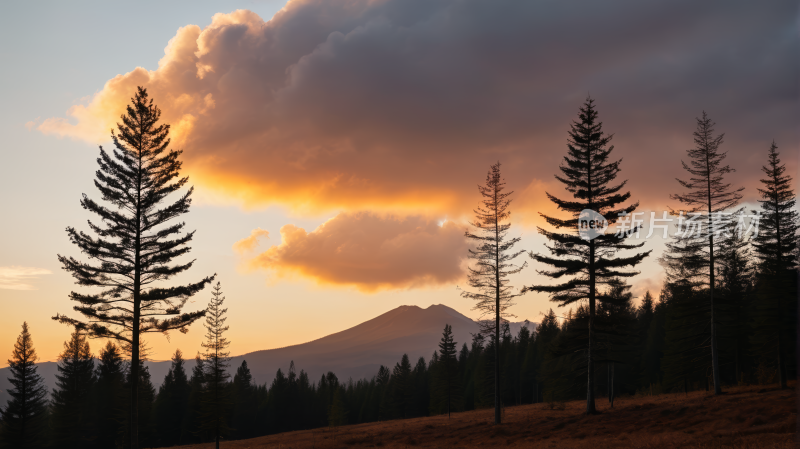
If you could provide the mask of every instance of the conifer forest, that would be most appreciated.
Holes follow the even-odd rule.
[[[32,117],[3,130],[20,154],[3,149],[0,190],[5,216],[0,230],[0,371],[0,449],[475,447],[788,448],[798,444],[800,217],[798,206],[798,2],[584,2],[529,2],[465,0],[296,1],[254,2],[188,26],[185,11],[205,16],[210,5],[166,2],[162,19],[122,5],[88,8],[50,2],[39,27],[25,4],[0,6],[28,28],[1,40],[29,50],[5,52],[15,61],[31,61],[10,84],[47,86],[52,78],[65,77],[46,102],[23,86],[11,104],[35,103],[36,108],[6,114]],[[35,59],[86,57],[76,48],[95,55],[79,69],[60,59],[44,70]],[[132,51],[141,35],[142,49],[164,49],[152,61]],[[44,107],[70,101],[64,118]],[[116,66],[127,51],[144,62]],[[102,69],[104,84],[79,79]]]

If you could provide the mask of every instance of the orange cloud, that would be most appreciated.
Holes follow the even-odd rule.
[[[264,230],[259,227],[251,231],[251,235],[234,243],[233,247],[234,251],[240,254],[243,254],[253,250],[259,245],[259,238],[269,238],[269,231]]]
[[[353,286],[362,291],[373,291],[455,283],[463,276],[463,264],[468,252],[468,244],[464,236],[465,227],[450,221],[439,222],[417,216],[400,218],[395,216],[381,216],[371,213],[341,213],[310,232],[290,224],[280,228],[282,242],[246,262],[249,269],[265,269],[280,277],[299,275],[323,284]]]
[[[725,133],[730,165],[740,171],[730,179],[753,199],[768,145],[775,138],[786,156],[796,149],[795,122],[799,103],[785,100],[796,87],[795,42],[782,37],[795,32],[794,12],[737,5],[724,12],[682,1],[638,5],[587,1],[574,10],[566,4],[498,0],[489,6],[479,1],[421,3],[404,0],[293,0],[268,22],[246,9],[216,15],[205,29],[191,24],[180,29],[168,43],[156,70],[138,68],[113,78],[86,103],[71,107],[66,116],[30,123],[44,134],[104,142],[139,84],[146,87],[172,127],[173,144],[184,149],[184,165],[193,182],[247,205],[279,204],[296,213],[368,210],[397,213],[466,217],[479,199],[475,189],[492,163],[501,160],[509,189],[516,190],[517,216],[527,224],[541,224],[545,187],[558,197],[567,195],[553,179],[566,152],[567,131],[588,91],[595,97],[606,132],[615,133],[613,158],[624,158],[621,176],[642,206],[661,210],[679,187],[673,178],[682,175],[680,160],[691,145],[695,119],[705,108]],[[616,32],[586,35],[589,18],[601,21]],[[678,30],[673,22],[687,17],[694,22]],[[785,157],[792,172],[797,160]],[[706,19],[715,27],[698,26]]]

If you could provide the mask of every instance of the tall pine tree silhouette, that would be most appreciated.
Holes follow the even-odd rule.
[[[47,391],[42,378],[38,373],[35,364],[38,359],[26,321],[22,326],[22,331],[15,343],[11,358],[8,362],[12,377],[8,379],[12,386],[8,393],[11,397],[5,407],[0,408],[0,444],[8,448],[31,449],[43,448],[47,445],[45,440],[47,421]]]
[[[227,349],[230,343],[223,335],[229,328],[225,325],[227,309],[222,307],[225,299],[219,281],[212,289],[212,297],[207,310],[205,326],[206,330],[206,340],[202,345],[205,350],[203,354],[204,382],[204,389],[202,399],[202,428],[213,436],[217,449],[219,448],[220,437],[226,435],[229,431],[227,420],[227,413],[230,400],[226,386],[230,375],[226,372],[229,365],[229,353]]]
[[[87,339],[78,331],[74,331],[69,340],[64,343],[64,350],[59,357],[58,370],[56,388],[53,393],[51,402],[52,416],[52,436],[54,444],[60,448],[84,448],[91,445],[96,436],[94,432],[95,421],[93,397],[92,392],[95,387],[94,362]]]
[[[562,282],[555,285],[538,285],[526,287],[525,291],[545,292],[550,294],[551,300],[563,306],[580,301],[588,301],[587,388],[586,413],[596,413],[595,401],[594,356],[596,342],[594,324],[599,285],[606,284],[615,277],[631,277],[638,272],[620,270],[639,264],[651,251],[639,253],[629,257],[615,257],[620,250],[640,248],[643,244],[629,244],[623,243],[633,232],[599,234],[596,238],[585,240],[578,234],[579,216],[584,209],[593,210],[603,216],[610,225],[616,222],[620,214],[633,212],[639,203],[623,207],[619,205],[630,198],[630,192],[620,193],[626,183],[613,184],[618,174],[621,160],[610,161],[609,157],[614,147],[608,145],[613,137],[604,133],[592,98],[588,98],[580,109],[579,121],[573,121],[569,132],[568,153],[560,167],[563,176],[555,176],[574,197],[570,200],[562,200],[547,192],[548,198],[561,210],[568,213],[571,217],[562,219],[541,214],[548,224],[558,229],[567,229],[569,233],[551,232],[539,227],[539,231],[551,242],[548,248],[551,256],[529,253],[532,260],[552,266],[552,270],[538,272],[545,276]]]
[[[715,235],[728,224],[726,218],[722,213],[738,204],[743,188],[732,190],[729,183],[725,183],[725,175],[735,171],[726,165],[721,165],[727,154],[719,150],[724,134],[714,136],[714,124],[704,111],[702,117],[697,119],[697,127],[693,134],[695,147],[686,151],[690,159],[689,164],[682,162],[683,167],[691,176],[688,181],[677,179],[680,185],[689,191],[683,194],[673,194],[669,197],[687,206],[686,214],[690,214],[703,212],[707,215],[704,219],[706,226],[698,229],[693,234],[703,239],[703,245],[696,260],[686,260],[686,262],[702,268],[704,284],[708,286],[709,292],[710,327],[710,344],[712,364],[712,372],[715,394],[722,394],[721,385],[718,348],[717,343],[717,318],[715,314],[715,251],[720,242],[715,243]],[[698,254],[698,249],[692,249],[693,254]],[[686,234],[690,230],[687,228],[682,234]]]
[[[189,178],[179,176],[181,151],[169,149],[169,125],[158,124],[161,112],[148,97],[146,90],[140,87],[112,136],[116,149],[110,154],[100,147],[95,183],[106,205],[96,202],[84,194],[80,206],[100,217],[98,223],[89,221],[90,234],[68,227],[67,232],[71,241],[89,258],[88,262],[59,255],[63,268],[72,274],[78,285],[101,288],[102,292],[91,294],[72,292],[69,297],[78,304],[73,308],[85,317],[85,321],[57,314],[54,319],[75,328],[93,338],[109,338],[118,340],[131,349],[131,376],[138,379],[140,334],[151,332],[167,333],[172,330],[188,332],[188,326],[204,315],[205,311],[181,312],[188,299],[213,280],[213,276],[184,286],[165,286],[161,283],[189,269],[194,262],[174,263],[174,259],[187,254],[194,232],[184,232],[184,224],[171,221],[189,211],[193,188],[189,188],[173,203],[165,204],[167,197],[185,187]],[[132,449],[138,449],[137,382],[131,382],[130,438]]]
[[[778,359],[779,382],[782,389],[787,387],[787,362],[792,336],[796,335],[796,324],[795,320],[797,303],[796,276],[798,253],[798,237],[799,215],[795,208],[796,198],[791,186],[792,178],[785,173],[786,168],[779,158],[776,145],[773,141],[768,154],[768,164],[761,169],[767,176],[761,180],[763,187],[759,189],[762,216],[759,227],[759,232],[754,241],[755,250],[760,262],[759,270],[763,278],[765,292],[761,295],[756,320],[756,327],[758,331],[761,349],[772,348]]]
[[[446,325],[443,332],[439,345],[438,360],[436,368],[436,375],[437,377],[435,385],[437,391],[442,397],[448,416],[448,418],[461,398],[461,388],[459,380],[457,353],[456,349],[457,345],[453,338],[451,325]]]
[[[469,250],[469,257],[476,261],[475,267],[469,267],[468,276],[469,286],[477,291],[462,291],[461,296],[477,302],[473,309],[481,312],[481,333],[493,334],[494,371],[495,424],[501,424],[500,347],[500,336],[502,321],[512,315],[506,310],[514,305],[513,299],[521,294],[513,290],[509,283],[508,276],[520,272],[527,264],[513,265],[512,260],[521,255],[524,251],[513,252],[513,247],[521,238],[508,238],[507,234],[511,225],[506,221],[510,219],[510,195],[514,192],[504,192],[505,184],[502,178],[499,161],[490,168],[484,185],[477,188],[483,198],[482,205],[474,210],[476,218],[471,224],[477,232],[466,231],[465,236],[477,242],[477,248]]]

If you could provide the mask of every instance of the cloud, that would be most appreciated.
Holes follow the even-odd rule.
[[[465,227],[450,221],[440,222],[417,216],[408,217],[384,216],[366,212],[339,214],[310,232],[290,224],[281,227],[281,243],[248,260],[245,264],[252,270],[265,269],[280,277],[302,276],[322,284],[352,286],[367,292],[380,290],[453,284],[463,276],[463,262],[468,253],[468,244],[464,236]]]
[[[262,238],[269,239],[269,231],[264,230],[259,227],[251,231],[251,235],[234,243],[233,247],[234,251],[240,254],[243,254],[253,250],[259,245],[259,239]]]
[[[36,287],[31,283],[39,277],[43,275],[52,274],[50,271],[42,268],[14,266],[8,266],[6,267],[0,267],[0,289],[17,290],[36,290]]]
[[[767,7],[747,1],[688,1],[552,1],[292,0],[268,22],[247,10],[215,15],[208,27],[184,26],[169,42],[156,70],[136,69],[112,79],[86,103],[72,107],[65,117],[48,118],[36,126],[44,134],[104,142],[139,84],[147,87],[172,127],[174,145],[184,148],[185,168],[195,182],[245,204],[280,204],[296,212],[377,210],[382,212],[466,215],[478,200],[475,188],[492,162],[502,160],[510,189],[544,196],[533,184],[549,185],[566,151],[567,130],[587,92],[596,98],[606,131],[615,134],[615,157],[624,157],[621,176],[629,179],[634,198],[655,209],[665,206],[681,172],[680,160],[691,145],[695,117],[706,109],[724,132],[735,185],[746,184],[752,198],[770,140],[775,138],[788,154],[798,146],[795,125],[800,67],[795,1],[774,1]],[[517,201],[522,216],[537,222],[538,200]],[[795,158],[786,158],[794,172]],[[566,194],[557,184],[555,194]]]

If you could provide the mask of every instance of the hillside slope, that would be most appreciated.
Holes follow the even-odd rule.
[[[695,448],[795,448],[797,419],[796,391],[754,386],[726,388],[726,394],[716,397],[706,392],[640,397],[617,398],[614,409],[609,409],[607,401],[597,400],[600,415],[584,415],[585,401],[566,402],[563,410],[551,409],[546,403],[505,408],[504,423],[498,426],[493,425],[493,409],[456,413],[448,420],[447,415],[298,431],[244,440],[223,442],[220,447],[226,449],[257,449],[261,448],[326,449],[377,447],[394,448],[423,447],[473,448],[496,447],[527,448],[533,447],[583,449],[647,448],[652,449]],[[182,446],[175,449],[208,449],[214,447],[213,443]]]

